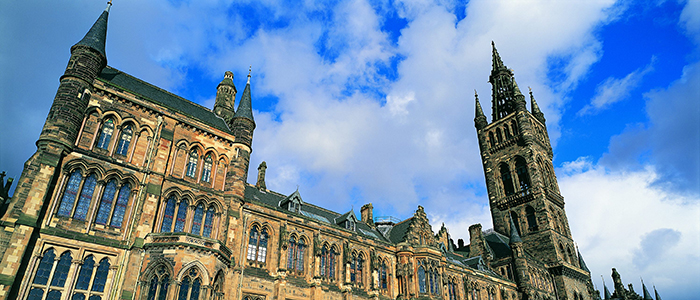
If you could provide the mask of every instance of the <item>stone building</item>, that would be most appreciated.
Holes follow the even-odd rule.
[[[37,143],[37,151],[28,159],[13,196],[5,206],[0,224],[0,299],[63,300],[199,299],[294,300],[425,299],[463,300],[552,299],[598,299],[582,256],[575,249],[552,164],[552,152],[543,115],[530,92],[531,110],[526,110],[526,100],[493,46],[492,123],[487,122],[477,97],[475,121],[495,229],[484,231],[479,223],[469,227],[468,246],[460,238],[456,246],[444,224],[435,234],[421,206],[407,219],[374,218],[371,203],[362,207],[359,219],[352,210],[340,214],[306,202],[298,191],[288,195],[269,190],[265,184],[266,163],[259,165],[256,185],[246,183],[255,124],[252,108],[250,72],[236,107],[238,92],[230,71],[219,84],[213,109],[202,107],[107,65],[105,45],[109,5],[82,39],[72,47],[70,59]]]

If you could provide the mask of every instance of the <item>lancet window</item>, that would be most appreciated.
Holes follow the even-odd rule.
[[[504,163],[501,163],[499,168],[502,182],[505,194],[507,196],[514,194],[514,190],[512,178],[508,165]]]
[[[178,300],[198,300],[200,295],[200,291],[202,286],[202,280],[199,271],[195,268],[191,268],[187,273],[182,279],[180,283],[178,294]]]
[[[103,192],[95,219],[95,223],[98,224],[110,226],[116,228],[121,228],[124,217],[131,192],[131,185],[128,183],[123,183],[120,187],[116,179],[111,179],[106,185]]]
[[[98,138],[96,146],[101,149],[107,150],[109,146],[114,130],[114,122],[111,118],[104,122],[104,123],[100,132],[100,134]]]
[[[147,300],[165,300],[168,293],[168,289],[170,285],[171,278],[165,266],[161,265],[155,269],[153,274],[149,282]]]
[[[202,182],[210,182],[213,162],[211,155],[212,154],[208,154],[205,158],[202,170],[201,179]]]
[[[388,288],[388,281],[387,266],[386,261],[383,260],[380,268],[379,281],[379,285],[381,289],[386,291]]]
[[[119,141],[117,145],[116,153],[119,155],[126,156],[132,139],[133,133],[132,126],[130,124],[123,126],[123,127]]]
[[[110,265],[108,258],[103,258],[95,269],[95,262],[94,257],[91,255],[84,259],[83,261],[71,300],[83,300],[87,299],[92,300],[101,300],[104,296],[106,281],[108,277]]]
[[[287,267],[288,271],[299,273],[304,273],[304,255],[306,246],[303,238],[300,237],[298,240],[295,236],[291,236],[289,241],[288,248]]]
[[[261,263],[265,263],[266,261],[267,249],[269,236],[268,235],[267,228],[263,227],[262,229],[257,225],[253,225],[250,231],[248,247],[247,258],[250,261]]]
[[[518,157],[517,156],[515,165],[516,167],[516,171],[518,178],[520,189],[524,191],[529,189],[531,185],[529,176],[528,171],[527,165],[524,158],[520,157]]]
[[[321,264],[320,273],[322,278],[331,280],[335,279],[335,270],[337,255],[335,248],[331,247],[329,249],[328,245],[323,245],[321,252],[321,258],[320,256]]]
[[[93,199],[97,185],[97,176],[93,173],[84,178],[80,170],[74,170],[67,179],[56,215],[62,217],[67,217],[85,221],[87,220],[90,206]],[[130,189],[129,185],[125,184],[119,187],[116,180],[113,179],[108,182],[100,198],[100,208],[97,214],[97,223],[120,228],[124,213],[129,199]]]
[[[350,274],[351,282],[358,286],[362,286],[364,281],[363,280],[364,257],[362,253],[353,253],[351,258],[350,269],[351,267]]]
[[[192,149],[189,154],[188,161],[186,168],[186,176],[190,177],[191,178],[195,178],[196,174],[198,161],[199,157],[196,149]]]

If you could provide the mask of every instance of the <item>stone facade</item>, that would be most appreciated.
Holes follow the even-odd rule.
[[[217,89],[215,108],[204,108],[108,66],[104,47],[109,6],[81,41],[71,48],[71,57],[37,144],[38,150],[28,161],[0,222],[0,299],[68,300],[135,299],[257,299],[332,300],[391,299],[497,300],[522,299],[596,299],[588,271],[574,246],[551,162],[552,152],[542,114],[531,96],[532,112],[525,110],[525,100],[494,47],[493,96],[493,123],[487,122],[477,98],[476,125],[495,229],[483,231],[480,224],[471,226],[468,246],[460,239],[457,246],[444,225],[435,234],[422,207],[404,221],[373,217],[371,203],[362,207],[359,220],[352,210],[341,214],[304,202],[298,191],[287,196],[267,189],[265,182],[266,163],[259,165],[256,185],[247,184],[254,125],[249,74],[237,107],[233,73],[227,71]]]

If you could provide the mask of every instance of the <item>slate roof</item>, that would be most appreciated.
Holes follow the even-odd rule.
[[[505,257],[510,257],[512,254],[511,249],[509,245],[509,238],[495,231],[487,231],[484,235],[484,239],[487,245],[490,249],[493,255],[494,259],[497,259]]]
[[[89,47],[101,53],[106,59],[105,46],[107,29],[107,25],[109,10],[111,2],[98,18],[90,29],[83,38],[77,43],[73,47],[80,45]]]
[[[244,198],[248,201],[260,203],[278,210],[283,211],[289,214],[297,214],[279,206],[280,202],[288,197],[276,192],[260,190],[255,187],[256,186],[246,185]],[[345,229],[335,224],[335,220],[342,216],[341,214],[327,210],[311,204],[304,202],[302,206],[300,215],[339,228]],[[364,237],[384,242],[389,242],[378,230],[372,228],[363,222],[356,222],[356,233]],[[343,215],[347,215],[353,211],[351,211]]]
[[[250,74],[248,77],[248,82],[245,87],[238,107],[235,113],[234,118],[246,118],[254,122],[252,110],[251,98],[250,87]]]
[[[387,237],[390,241],[394,243],[398,243],[403,242],[406,236],[407,231],[413,219],[413,217],[412,217],[405,220],[394,225],[388,233],[388,237]]]
[[[135,94],[141,96],[147,100],[191,117],[213,127],[228,133],[231,133],[225,121],[216,115],[209,109],[143,81],[126,73],[109,66],[103,69],[98,78],[109,85],[126,90]]]

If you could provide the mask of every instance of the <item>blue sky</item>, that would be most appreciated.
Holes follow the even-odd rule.
[[[700,1],[442,1],[345,1],[341,2],[229,1],[116,1],[110,15],[106,51],[110,65],[208,107],[212,107],[217,85],[226,70],[233,70],[239,91],[244,85],[248,67],[252,65],[252,93],[257,125],[250,178],[255,178],[255,165],[267,160],[267,187],[282,193],[292,193],[298,187],[305,201],[342,212],[372,201],[376,215],[410,216],[419,204],[425,207],[436,232],[443,221],[454,238],[468,238],[468,225],[475,223],[491,226],[473,119],[473,90],[477,90],[486,114],[490,116],[490,43],[494,40],[506,65],[514,70],[517,82],[524,92],[529,85],[545,115],[554,150],[554,161],[572,231],[599,287],[602,274],[611,288],[610,267],[615,267],[639,290],[638,276],[655,285],[666,299],[691,299],[700,292],[700,31]],[[0,168],[18,179],[24,162],[31,154],[73,46],[85,33],[104,7],[103,1],[0,2]]]

